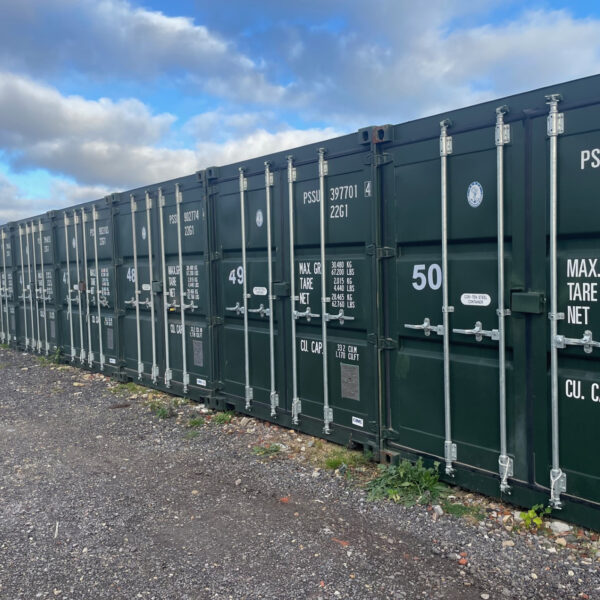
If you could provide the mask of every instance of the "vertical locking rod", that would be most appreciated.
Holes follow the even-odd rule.
[[[558,155],[557,138],[564,130],[563,115],[558,112],[558,104],[562,98],[557,94],[553,94],[546,97],[549,110],[547,121],[547,131],[550,147],[549,165],[550,219],[550,321],[551,356],[551,426],[552,466],[550,474],[550,483],[551,493],[550,504],[556,509],[562,509],[560,494],[566,490],[566,475],[560,467],[559,436],[558,366],[558,350],[555,343],[559,316],[558,309],[558,297],[557,282],[558,270],[557,247],[557,214],[558,206],[557,183]]]
[[[447,156],[452,153],[452,137],[448,136],[447,130],[451,125],[451,121],[447,119],[440,122],[441,131],[440,138],[441,173],[441,212],[442,234],[442,283],[443,303],[442,307],[443,325],[443,365],[445,436],[444,450],[445,454],[445,471],[449,476],[454,474],[453,462],[457,457],[456,444],[452,443],[451,428],[451,409],[450,382],[449,313],[453,312],[453,307],[449,306],[448,295],[448,274],[447,235],[448,220],[447,213]]]
[[[169,324],[168,319],[170,290],[167,276],[166,257],[167,250],[166,250],[164,230],[164,208],[166,201],[161,188],[158,189],[159,212],[160,233],[162,261],[163,300],[164,345],[165,351],[165,368],[164,381],[167,388],[171,388],[172,372],[170,365],[170,347]]]
[[[240,209],[241,221],[241,240],[243,280],[243,306],[244,310],[243,314],[244,332],[244,357],[245,379],[245,410],[251,409],[251,402],[253,398],[253,390],[250,384],[249,349],[248,301],[247,284],[248,275],[247,270],[246,247],[245,203],[245,193],[247,186],[247,180],[244,174],[244,169],[240,167],[239,172]]]
[[[70,351],[71,361],[74,362],[76,354],[74,343],[73,320],[72,306],[71,289],[72,289],[71,282],[69,248],[68,230],[69,220],[66,211],[63,215],[64,219],[65,242],[66,260],[66,275],[68,291],[67,292],[68,316],[69,323],[70,343]]]
[[[8,293],[8,279],[6,265],[6,257],[5,242],[6,234],[3,229],[1,233],[2,249],[3,271],[3,287],[5,295],[6,303],[6,335],[7,343],[10,343],[11,339],[9,318]],[[2,314],[2,319],[4,318]]]
[[[136,221],[135,214],[137,210],[137,204],[132,193],[130,196],[131,216],[132,237],[134,268],[134,302],[136,318],[137,357],[137,365],[138,379],[141,380],[143,375],[144,367],[142,359],[141,336],[139,301],[140,290],[139,292],[139,278],[137,254],[137,242]]]
[[[27,259],[28,287],[29,291],[29,304],[31,321],[31,336],[30,345],[32,350],[36,349],[35,331],[34,324],[33,297],[33,290],[31,274],[31,254],[29,246],[29,226],[26,224],[24,228],[25,230],[26,251]]]
[[[46,302],[47,301],[46,294],[46,281],[44,269],[44,249],[42,231],[42,223],[39,219],[38,224],[40,252],[42,290],[42,298],[44,318],[44,331],[45,353],[46,357],[49,353],[48,332],[47,322],[48,320]]]
[[[81,281],[79,248],[78,233],[79,217],[76,211],[73,211],[74,233],[74,239],[76,258],[77,288],[77,300],[79,317],[80,347],[80,363],[83,364],[86,359],[86,353],[84,345],[83,320],[83,309],[81,299]],[[67,241],[67,247],[68,245],[68,239]],[[86,297],[87,295],[87,289],[86,291]]]
[[[101,316],[102,318],[101,309],[101,280],[98,259],[98,231],[97,224],[98,214],[95,206],[93,206],[92,210],[94,234],[94,253],[96,281],[96,299],[97,307],[98,325],[99,347],[100,370],[103,371],[104,369],[105,358],[103,352],[102,325]]]
[[[21,270],[21,282],[23,305],[23,315],[25,334],[25,350],[27,350],[29,345],[28,329],[27,316],[27,297],[26,290],[24,265],[23,248],[22,238],[23,236],[21,225],[19,225],[19,244],[20,248]]]
[[[91,323],[90,302],[90,297],[91,291],[89,285],[89,266],[87,252],[87,243],[86,236],[89,240],[89,232],[86,225],[87,218],[84,207],[81,209],[82,227],[82,241],[84,253],[84,263],[85,285],[86,307],[87,337],[88,335],[88,365],[91,369],[93,367],[94,355],[92,348]]]
[[[274,298],[273,293],[272,254],[271,210],[271,187],[273,184],[273,175],[270,169],[270,164],[267,160],[265,163],[265,183],[266,205],[267,229],[267,250],[268,272],[268,298],[269,320],[269,336],[270,358],[270,382],[271,386],[270,393],[271,416],[275,417],[277,414],[277,408],[279,405],[279,396],[276,391],[275,362],[274,325],[273,302]]]
[[[292,423],[296,426],[299,422],[299,417],[301,410],[301,403],[298,396],[297,373],[297,358],[296,309],[295,272],[295,252],[294,229],[294,182],[296,179],[296,170],[293,164],[293,156],[287,156],[288,168],[288,193],[289,215],[290,273],[290,290],[291,294],[290,301],[291,328],[292,338]]]
[[[8,308],[6,274],[6,269],[4,265],[2,276],[0,278],[0,338],[3,344],[7,342],[7,334],[4,327],[4,308],[6,304],[6,310],[8,315]],[[4,252],[4,237],[5,235],[4,230],[0,230],[0,235],[2,243],[3,250]]]
[[[507,445],[506,383],[505,318],[509,311],[505,309],[504,302],[505,281],[504,268],[504,145],[510,142],[510,126],[504,124],[504,116],[508,111],[508,106],[501,106],[496,109],[495,141],[497,149],[497,246],[498,306],[497,310],[499,343],[499,389],[500,445],[499,465],[500,485],[501,492],[510,494],[510,486],[507,479],[513,474],[513,460],[508,456]]]
[[[39,282],[35,243],[36,235],[35,237],[36,228],[33,222],[31,224],[31,245],[33,256],[32,260],[33,264],[35,300],[35,306],[37,333],[36,348],[38,352],[41,352],[42,346],[41,339],[41,335],[39,307],[39,290],[38,286]]]
[[[179,266],[180,307],[181,321],[182,366],[183,390],[184,394],[188,392],[189,378],[189,374],[187,370],[187,350],[186,346],[185,315],[186,305],[185,303],[186,293],[184,285],[185,284],[181,231],[182,226],[181,213],[181,205],[183,201],[181,189],[178,182],[175,187],[176,201],[177,223],[178,256]]]
[[[159,374],[159,369],[157,361],[156,334],[155,309],[153,282],[154,277],[153,272],[153,249],[151,231],[151,221],[152,199],[147,191],[145,195],[146,203],[147,239],[149,271],[149,301],[151,317],[152,362],[152,368],[151,375],[153,384],[157,382]]]
[[[330,299],[327,296],[326,257],[326,213],[325,203],[326,199],[325,190],[325,177],[328,171],[328,164],[325,158],[325,149],[321,147],[318,151],[319,156],[318,160],[319,176],[320,222],[320,248],[321,292],[322,334],[322,355],[323,377],[323,396],[324,426],[323,430],[326,435],[331,432],[330,425],[333,420],[332,411],[329,405],[328,372],[327,323],[326,315],[328,314],[327,305]]]

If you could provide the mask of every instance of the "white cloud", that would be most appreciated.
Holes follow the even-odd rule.
[[[138,81],[151,81],[163,75],[171,86],[177,81],[194,84],[209,94],[217,90],[220,95],[238,100],[263,102],[269,99],[274,100],[283,95],[285,89],[268,81],[260,65],[236,49],[234,44],[187,17],[172,17],[159,12],[135,7],[125,0],[43,0],[22,0],[3,5],[0,23],[0,65],[9,70],[20,70],[39,76],[75,70],[92,79],[132,78]]]
[[[110,190],[103,186],[83,186],[71,181],[57,178],[51,181],[49,196],[42,198],[30,198],[23,189],[11,182],[9,178],[0,173],[0,224],[39,215],[47,211],[61,208],[101,198],[107,195]]]
[[[0,78],[0,144],[15,169],[42,168],[72,177],[82,183],[110,185],[116,187],[128,187],[189,173],[198,168],[193,150],[164,148],[157,145],[170,130],[175,118],[170,114],[153,115],[148,107],[137,99],[127,99],[116,102],[106,99],[94,101],[77,96],[63,96],[55,89],[9,73],[1,73]]]
[[[303,130],[285,130],[274,133],[259,129],[243,137],[230,140],[222,143],[206,142],[198,142],[197,151],[199,164],[203,167],[223,165],[261,156],[267,154],[295,148],[303,145],[328,139],[340,135],[340,132],[332,128],[314,128]]]

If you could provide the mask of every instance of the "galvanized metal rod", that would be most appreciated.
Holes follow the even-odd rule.
[[[37,331],[37,335],[36,348],[38,352],[41,352],[42,345],[41,340],[41,334],[39,309],[38,274],[35,241],[35,226],[32,221],[31,226],[31,233],[32,237],[31,241],[31,245],[33,256],[34,287],[35,293],[35,307]]]
[[[151,375],[153,384],[157,382],[159,371],[157,360],[156,335],[155,308],[153,285],[153,253],[151,220],[152,200],[149,193],[147,191],[145,195],[146,203],[146,212],[147,230],[148,250],[149,272],[149,298],[151,318],[152,359],[152,368]]]
[[[507,447],[506,381],[505,318],[507,312],[504,305],[505,278],[504,267],[504,145],[509,141],[507,134],[509,126],[504,124],[504,116],[508,111],[508,107],[502,106],[496,109],[496,118],[495,141],[497,149],[497,246],[498,306],[497,310],[499,343],[498,351],[499,363],[499,397],[500,441],[499,469],[500,479],[500,488],[502,493],[510,493],[510,486],[507,479],[512,473],[512,459],[508,456]]]
[[[2,252],[3,264],[4,286],[6,302],[6,323],[7,341],[9,344],[11,340],[10,327],[9,315],[8,296],[8,278],[6,270],[6,260],[5,239],[6,235],[4,229],[1,234],[2,240]]]
[[[550,504],[557,509],[562,508],[560,494],[566,487],[566,478],[560,467],[559,431],[558,367],[558,349],[556,343],[558,324],[558,319],[563,317],[558,313],[558,291],[557,287],[558,271],[557,246],[557,215],[558,205],[557,182],[557,165],[558,159],[557,136],[563,131],[559,124],[558,102],[562,99],[557,95],[547,96],[547,102],[549,106],[548,125],[548,133],[550,146],[549,169],[550,215],[550,327],[551,351],[551,425],[552,467],[550,475],[551,493]]]
[[[42,297],[44,317],[44,325],[45,347],[45,354],[48,355],[49,354],[48,331],[47,322],[48,320],[46,302],[46,281],[44,269],[44,257],[42,229],[42,223],[39,219],[38,224],[40,251],[40,256],[42,279]]]
[[[182,226],[181,215],[181,204],[183,200],[180,186],[177,182],[175,189],[176,197],[177,227],[178,253],[179,267],[180,296],[181,332],[182,356],[182,368],[183,392],[187,394],[189,381],[189,375],[187,369],[187,353],[185,327],[185,313],[186,307],[185,303],[186,293],[184,286],[184,270],[182,248],[181,230]]]
[[[137,209],[137,205],[133,194],[130,195],[131,217],[132,236],[134,267],[134,302],[136,317],[137,356],[137,363],[138,379],[141,380],[143,375],[144,367],[142,359],[141,336],[139,301],[139,286],[138,282],[139,276],[137,254],[137,238],[135,214]]]
[[[70,265],[69,250],[68,229],[69,221],[66,211],[63,216],[64,218],[65,243],[66,253],[66,269],[68,292],[67,296],[68,310],[70,341],[70,349],[71,361],[74,361],[76,356],[74,344],[73,320],[71,292],[72,287],[71,284]]]
[[[23,255],[22,233],[22,229],[19,224],[19,243],[20,247],[21,267],[22,296],[23,302],[23,308],[25,336],[25,350],[27,350],[29,343],[28,331],[27,316],[27,308],[26,310],[27,302],[27,298],[25,282],[24,260]]]
[[[97,211],[95,205],[92,209],[92,213],[94,230],[94,254],[96,277],[96,295],[98,324],[99,346],[100,371],[103,371],[105,358],[103,352],[102,326],[101,317],[100,286],[101,282],[98,259],[98,244],[97,240],[98,236],[97,221]]]
[[[246,241],[245,208],[245,192],[247,181],[244,175],[244,169],[240,166],[239,171],[240,201],[241,234],[243,281],[243,307],[244,343],[245,392],[245,407],[248,411],[251,407],[251,402],[253,398],[253,390],[250,384],[249,349],[248,301],[247,284],[248,272],[247,274]]]
[[[299,422],[299,415],[301,411],[301,404],[298,396],[297,373],[297,358],[296,309],[295,270],[294,213],[294,184],[296,171],[293,165],[293,157],[288,155],[288,194],[289,216],[289,226],[290,230],[289,235],[290,273],[290,291],[291,295],[290,302],[291,327],[292,343],[292,423],[296,426]]]
[[[29,226],[25,224],[25,229],[27,256],[28,277],[29,285],[28,283],[29,293],[29,303],[31,322],[31,349],[35,350],[36,346],[35,335],[34,321],[33,302],[33,290],[31,276],[31,259],[29,245]]]
[[[327,304],[330,300],[327,296],[326,255],[326,212],[325,177],[327,169],[327,163],[325,160],[325,149],[321,147],[318,151],[319,156],[318,161],[319,172],[320,228],[320,254],[321,286],[322,344],[323,388],[323,402],[324,426],[323,430],[325,434],[330,434],[331,412],[329,405],[328,380],[327,323],[327,314],[328,316]]]
[[[441,169],[441,200],[442,248],[442,292],[443,298],[442,302],[443,330],[443,373],[444,395],[445,441],[445,468],[446,474],[450,475],[454,474],[453,460],[455,460],[456,448],[452,441],[451,430],[450,363],[449,332],[450,332],[449,313],[453,311],[453,307],[449,306],[448,297],[448,282],[447,229],[448,225],[447,208],[447,157],[451,152],[452,138],[447,135],[447,128],[452,124],[447,118],[440,123],[441,130],[440,141]]]
[[[279,404],[279,398],[276,389],[275,364],[274,325],[273,285],[272,262],[272,243],[271,220],[271,187],[273,183],[273,175],[270,170],[270,164],[267,160],[265,163],[265,183],[266,205],[267,229],[267,250],[268,272],[268,299],[269,321],[270,372],[270,381],[271,387],[270,392],[271,416],[275,417],[278,414],[276,410]]]
[[[79,218],[77,212],[73,210],[74,232],[74,237],[76,256],[77,284],[78,306],[79,318],[80,344],[80,363],[83,364],[86,358],[86,352],[84,346],[83,323],[83,308],[81,300],[81,287],[80,285],[81,281],[79,251],[78,230]],[[68,239],[67,241],[67,247],[68,245]],[[87,289],[86,291],[86,297],[87,295]]]
[[[88,341],[88,364],[90,368],[93,366],[94,354],[92,350],[91,321],[90,306],[90,302],[89,300],[91,292],[89,288],[89,267],[87,254],[86,228],[86,216],[85,209],[81,208],[82,224],[82,239],[84,254],[84,263],[86,307],[86,317]],[[89,233],[88,231],[87,236],[89,239]]]
[[[172,377],[172,371],[170,367],[169,324],[168,319],[169,303],[168,296],[170,295],[167,276],[166,257],[166,251],[164,229],[164,214],[165,198],[161,188],[158,189],[159,212],[160,234],[162,257],[163,305],[164,340],[165,358],[165,371],[164,380],[166,388],[170,388]]]
[[[2,340],[2,344],[6,342],[6,334],[4,326],[4,307],[6,303],[6,309],[8,314],[7,288],[6,279],[6,270],[5,266],[4,266],[0,284],[0,339]],[[2,243],[3,253],[4,251],[4,230],[1,230],[0,233]],[[6,299],[6,302],[3,301]]]

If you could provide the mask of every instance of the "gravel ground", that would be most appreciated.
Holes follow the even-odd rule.
[[[238,416],[228,425],[208,424],[193,430],[185,426],[191,416],[213,417],[202,405],[178,405],[174,418],[160,419],[149,410],[148,394],[69,367],[52,365],[12,350],[0,349],[0,447],[0,597],[4,599],[224,599],[435,598],[453,600],[521,598],[541,599],[600,598],[598,537],[592,532],[557,527],[557,534],[536,535],[514,528],[515,514],[508,508],[472,494],[456,493],[464,502],[481,505],[487,516],[481,521],[454,517],[423,506],[409,508],[388,502],[368,502],[361,487],[334,472],[311,465],[308,455],[314,439]],[[277,441],[283,449],[270,459],[253,454],[252,448]]]

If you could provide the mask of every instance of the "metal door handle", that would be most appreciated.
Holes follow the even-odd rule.
[[[326,313],[324,315],[325,321],[339,321],[340,324],[343,324],[345,320],[351,321],[356,319],[352,316],[344,315],[343,309],[340,309],[337,315]]]
[[[474,335],[477,342],[478,341],[482,341],[483,337],[489,337],[493,340],[499,340],[499,331],[496,329],[488,330],[484,330],[481,322],[477,321],[473,329],[453,329],[453,332],[466,335]]]
[[[321,314],[312,313],[310,307],[307,307],[305,311],[303,312],[294,311],[294,318],[296,319],[304,317],[307,319],[307,322],[310,322],[312,318],[319,318]]]
[[[226,307],[225,310],[230,311],[234,311],[238,315],[243,314],[244,312],[244,307],[239,304],[241,303],[237,302],[236,301],[236,305],[232,307]]]
[[[568,345],[583,346],[584,352],[591,353],[594,347],[600,347],[600,342],[593,340],[593,333],[589,330],[585,330],[582,339],[572,338],[568,338],[563,335],[556,335],[554,339],[554,344],[556,348],[564,348]]]
[[[99,300],[100,306],[105,307],[107,307],[109,304],[108,298],[106,296],[102,295],[100,295]]]
[[[133,296],[131,299],[124,302],[124,304],[129,305],[135,306],[139,303],[138,302]]]
[[[261,317],[269,316],[270,312],[269,308],[265,308],[263,304],[261,303],[259,307],[260,308],[252,309],[248,309],[248,313],[256,313],[260,314]]]
[[[424,322],[421,324],[404,324],[405,328],[416,330],[423,330],[425,335],[428,336],[433,332],[440,336],[444,336],[444,330],[443,325],[430,325],[430,318],[424,318]]]

